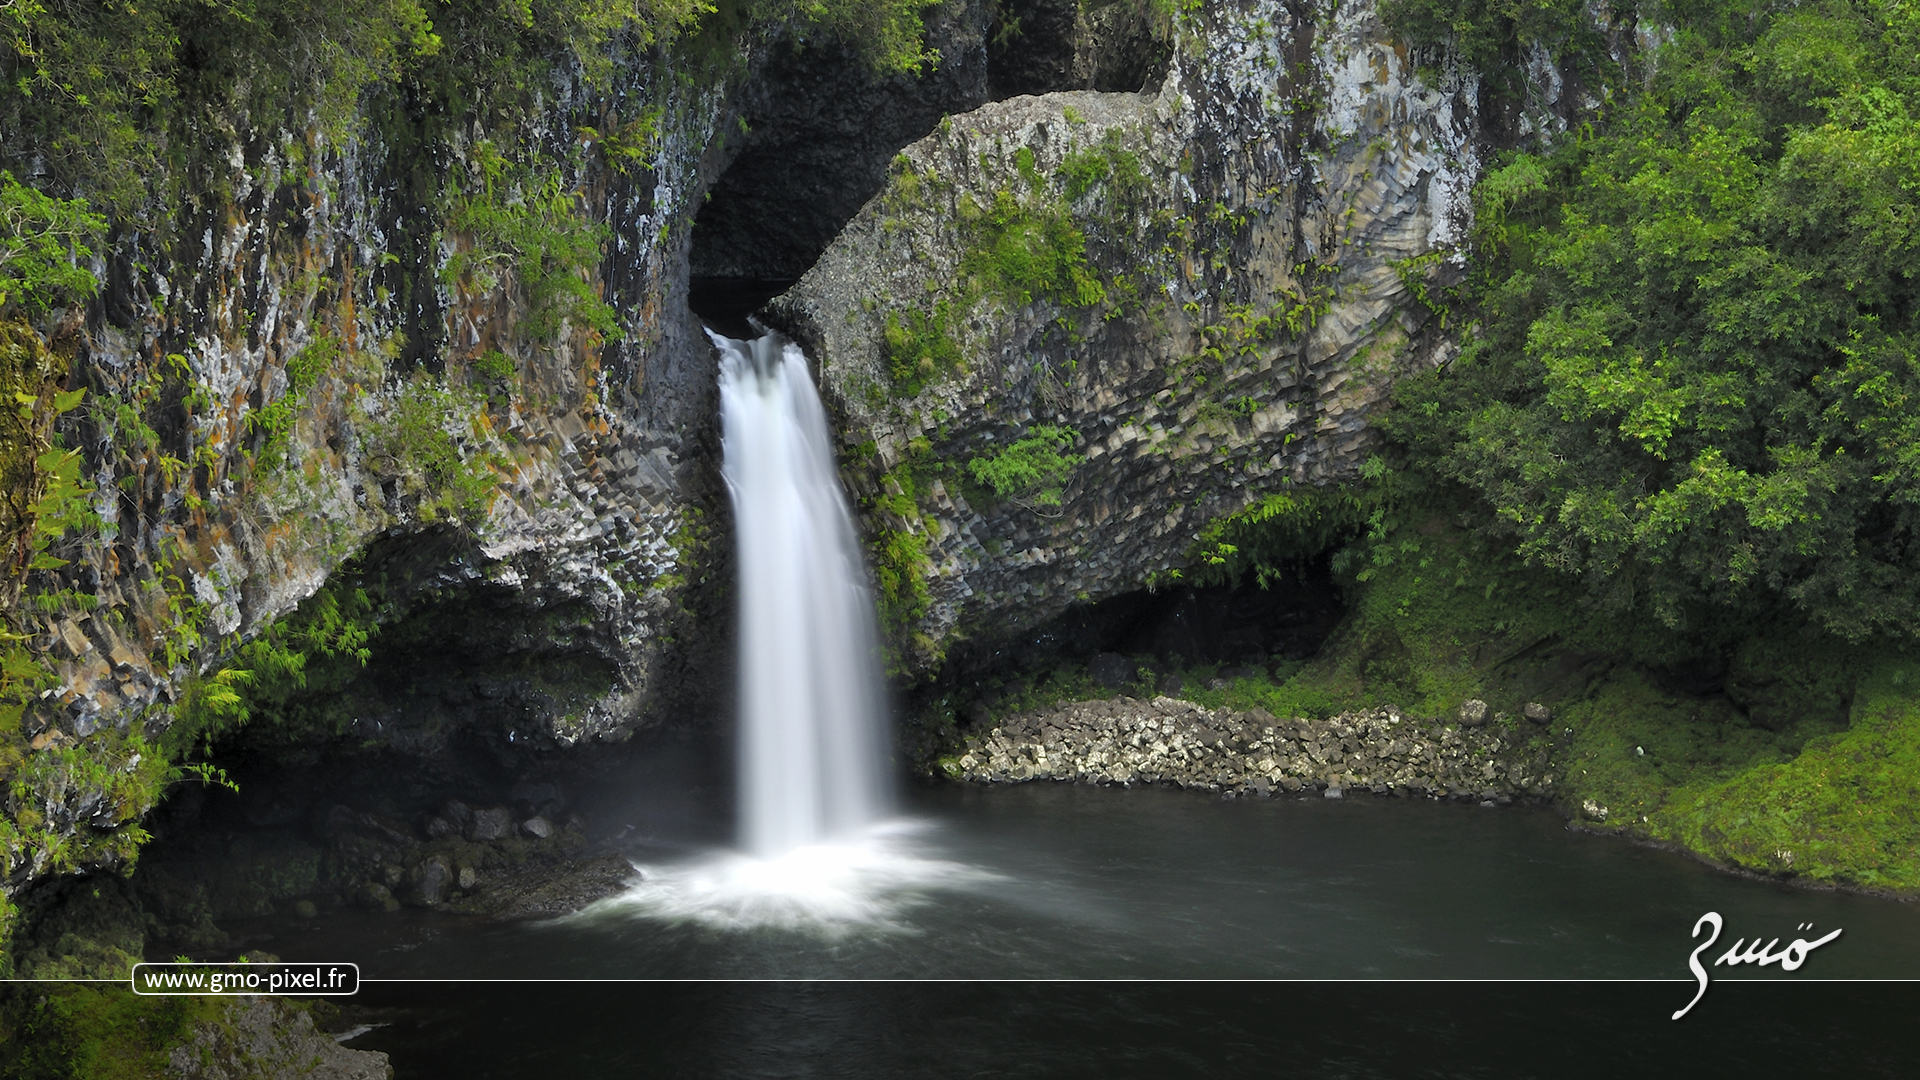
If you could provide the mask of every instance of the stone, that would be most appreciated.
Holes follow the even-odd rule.
[[[545,840],[553,835],[554,829],[551,823],[546,818],[536,815],[521,823],[520,827],[523,832],[537,840]]]
[[[1344,792],[1343,788],[1337,785],[1329,785],[1323,793],[1323,797],[1329,799],[1340,799],[1344,797]]]
[[[1486,702],[1478,699],[1469,699],[1460,706],[1458,713],[1458,720],[1461,725],[1469,728],[1483,726],[1489,718],[1489,708]]]
[[[1095,684],[1106,689],[1116,689],[1131,683],[1134,677],[1133,667],[1126,657],[1113,653],[1101,653],[1094,656],[1089,665],[1089,676]]]
[[[444,903],[454,879],[454,873],[446,857],[436,853],[415,866],[409,874],[409,887],[408,901],[415,906],[430,907]]]
[[[471,891],[477,883],[478,878],[476,869],[470,865],[462,865],[458,867],[456,878],[457,887],[463,891]]]
[[[296,916],[303,919],[311,919],[317,917],[318,913],[317,907],[311,900],[301,899],[294,904],[294,911]]]
[[[228,1080],[241,1076],[280,1080],[302,1077],[317,1080],[391,1080],[394,1074],[386,1052],[349,1049],[333,1036],[315,1028],[312,1015],[290,1000],[266,995],[225,996],[206,1001],[213,1014],[192,1022],[176,1037],[168,1052],[166,1075],[183,1080]]]
[[[423,831],[429,840],[443,839],[457,834],[458,830],[453,824],[446,819],[438,815],[429,815],[423,827]]]
[[[503,806],[494,806],[474,811],[471,824],[467,831],[468,839],[478,842],[484,842],[502,839],[509,835],[513,826],[512,817],[508,808]]]
[[[457,799],[449,799],[440,807],[440,815],[446,819],[458,829],[464,831],[472,823],[473,812],[468,805]]]
[[[355,906],[373,910],[392,910],[397,907],[390,890],[378,882],[366,881],[355,887],[350,894],[350,900]]]
[[[1543,724],[1551,722],[1552,712],[1548,706],[1537,702],[1528,702],[1523,709],[1523,714],[1528,721]]]

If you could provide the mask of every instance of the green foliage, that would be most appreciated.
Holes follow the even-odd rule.
[[[1304,487],[1274,493],[1243,510],[1208,524],[1202,531],[1188,557],[1188,569],[1174,574],[1197,586],[1234,584],[1251,574],[1262,588],[1303,561],[1314,558],[1359,532],[1381,506],[1382,496],[1376,489],[1351,487]]]
[[[1082,457],[1060,453],[1074,444],[1078,436],[1070,429],[1044,424],[1031,427],[1026,435],[987,457],[973,457],[967,464],[968,471],[977,482],[991,487],[995,494],[1033,510],[1060,505],[1064,486]]]
[[[105,229],[105,220],[88,211],[85,201],[54,199],[17,182],[11,173],[0,169],[0,312],[17,303],[32,317],[62,305],[90,298],[99,287],[88,263],[93,257],[92,244]]]
[[[1521,62],[1525,49],[1542,46],[1558,64],[1591,68],[1607,61],[1606,42],[1583,0],[1381,0],[1380,14],[1389,27],[1416,47],[1431,49],[1449,46],[1499,91],[1516,93],[1525,68]],[[1634,0],[1609,3],[1609,22],[1619,26],[1635,13]]]
[[[262,408],[249,413],[246,421],[248,429],[264,436],[255,460],[270,470],[284,463],[287,441],[307,393],[323,374],[334,366],[341,354],[341,342],[331,335],[321,335],[294,354],[286,363],[287,386],[280,397]]]
[[[1765,873],[1787,873],[1817,881],[1835,881],[1907,891],[1920,891],[1920,821],[1913,812],[1920,803],[1920,671],[1910,660],[1888,660],[1858,687],[1848,730],[1815,737],[1790,759],[1753,765],[1722,781],[1688,784],[1650,817],[1651,833],[1737,866]]]
[[[1606,618],[1564,574],[1524,563],[1494,535],[1463,520],[1472,496],[1374,462],[1371,479],[1353,489],[1316,492],[1321,517],[1293,493],[1211,527],[1199,553],[1225,557],[1209,582],[1252,570],[1281,573],[1286,556],[1314,550],[1322,536],[1351,536],[1332,561],[1349,597],[1349,614],[1318,656],[1282,679],[1238,679],[1230,689],[1187,694],[1206,705],[1261,706],[1281,717],[1395,703],[1415,716],[1449,718],[1466,698],[1479,698],[1512,717],[1530,700],[1552,706],[1550,727],[1517,722],[1510,732],[1558,776],[1557,795],[1570,808],[1591,801],[1609,813],[1591,826],[1669,840],[1746,869],[1897,889],[1915,889],[1920,762],[1913,761],[1920,681],[1909,649],[1888,640],[1848,645],[1792,611],[1726,612],[1675,629],[1650,620]],[[1724,668],[1724,692],[1696,697],[1664,686],[1656,672]]]
[[[473,370],[484,378],[498,382],[509,382],[517,376],[517,369],[512,359],[499,350],[488,350],[472,363]]]
[[[476,144],[474,156],[479,174],[478,189],[457,194],[449,221],[470,245],[455,252],[442,271],[442,280],[449,285],[466,280],[483,292],[499,286],[501,272],[513,272],[530,307],[525,329],[538,339],[557,335],[564,320],[591,329],[604,338],[617,339],[621,333],[617,314],[601,299],[592,282],[592,271],[600,261],[610,232],[605,225],[582,218],[578,193],[565,187],[559,172],[511,166],[488,141]]]
[[[195,165],[221,176],[235,116],[245,116],[260,130],[311,128],[336,145],[345,144],[366,102],[388,94],[422,118],[495,117],[528,104],[555,68],[577,65],[590,83],[610,80],[617,49],[672,45],[696,30],[710,30],[730,53],[742,28],[789,23],[850,42],[879,71],[920,74],[939,60],[924,44],[921,0],[511,0],[482,4],[435,4],[417,0],[245,0],[216,4],[187,0],[102,5],[49,0],[18,0],[0,7],[0,128],[11,136],[0,150],[0,164],[40,163],[55,190],[86,193],[115,219],[137,216],[157,194],[164,214],[192,188]],[[657,111],[642,109],[638,116],[591,135],[617,169],[649,162]]]
[[[1614,611],[1643,610],[1678,626],[1712,608],[1760,611],[1779,597],[1832,631],[1855,641],[1920,625],[1920,411],[1920,285],[1912,271],[1920,252],[1920,134],[1920,14],[1911,5],[1855,0],[1784,12],[1730,0],[1677,10],[1678,26],[1645,89],[1618,100],[1603,123],[1542,156],[1515,156],[1480,185],[1476,268],[1461,297],[1474,322],[1450,371],[1401,384],[1393,427],[1437,471],[1481,495],[1529,561],[1580,576]]]
[[[952,303],[941,299],[930,313],[910,309],[903,320],[898,312],[889,312],[884,333],[885,355],[890,376],[897,391],[909,397],[917,394],[926,383],[948,372],[965,370],[963,351],[951,332]]]
[[[35,987],[32,993],[10,992],[0,1004],[0,1073],[23,1080],[142,1080],[168,1072],[168,1052],[187,1041],[196,1024],[217,1023],[228,1003],[209,997],[135,995],[127,985],[92,985],[81,983],[52,983]]]
[[[387,413],[375,420],[362,435],[363,449],[375,470],[396,480],[403,495],[418,499],[416,514],[422,523],[452,522],[475,527],[490,508],[498,482],[493,469],[502,462],[494,450],[482,403],[469,391],[448,388],[444,380],[419,372],[403,386]]]
[[[1052,200],[1020,198],[1002,189],[989,207],[980,207],[968,196],[962,197],[961,218],[968,226],[969,248],[961,263],[962,273],[972,278],[983,293],[1011,307],[1023,307],[1041,299],[1066,307],[1093,307],[1106,301],[1106,290],[1086,259],[1086,237],[1068,209]]]

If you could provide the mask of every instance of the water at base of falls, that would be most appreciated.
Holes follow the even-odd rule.
[[[744,342],[708,332],[721,354],[720,392],[723,427],[723,471],[735,509],[739,600],[739,838],[748,855],[769,860],[806,848],[852,837],[885,816],[891,805],[886,717],[880,679],[873,607],[845,494],[840,486],[825,414],[800,347],[773,333]]]
[[[906,919],[909,911],[933,902],[935,895],[1002,882],[1002,875],[928,854],[923,834],[930,831],[928,823],[895,818],[832,841],[801,846],[771,858],[724,851],[685,862],[642,866],[641,879],[624,893],[592,905],[570,919],[579,926],[605,924],[629,917],[729,931],[767,929],[807,932],[833,939],[852,932],[913,931]]]

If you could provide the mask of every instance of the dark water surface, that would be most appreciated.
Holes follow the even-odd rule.
[[[1225,801],[1186,792],[1032,784],[1006,788],[948,787],[915,792],[911,814],[922,826],[856,852],[852,869],[829,868],[820,887],[793,898],[740,897],[702,876],[697,855],[635,852],[650,878],[637,895],[546,923],[494,926],[410,913],[351,913],[268,943],[284,959],[357,960],[366,978],[702,979],[805,978],[1486,979],[1686,979],[1694,920],[1716,910],[1727,928],[1715,956],[1739,937],[1789,940],[1843,930],[1793,974],[1751,965],[1715,975],[1791,979],[1920,977],[1920,907],[1878,898],[1753,881],[1722,873],[1673,853],[1571,832],[1551,811],[1371,798]]]
[[[828,983],[371,985],[360,994],[382,1025],[348,1044],[388,1052],[399,1080],[490,1080],[526,1077],[663,1078],[840,1078],[1143,1077],[1480,1078],[1499,1080],[1678,1077],[1913,1077],[1920,1059],[1913,1019],[1920,1006],[1920,984],[1743,983],[1716,986],[1698,1010],[1679,1023],[1668,1020],[1678,988],[1669,984],[1183,983]]]
[[[1033,784],[1010,788],[947,787],[913,794],[918,830],[883,838],[785,907],[734,894],[699,875],[699,854],[634,853],[651,877],[638,895],[554,922],[500,928],[408,913],[357,916],[272,943],[282,957],[358,960],[369,981],[353,1004],[359,1021],[378,1025],[349,1044],[389,1052],[400,1080],[513,1077],[1000,1077],[1213,1075],[1274,1072],[1319,1077],[1920,1076],[1920,983],[1825,981],[1920,976],[1920,910],[1909,904],[1737,879],[1671,853],[1569,832],[1553,812],[1374,799],[1221,801],[1192,793]],[[1801,923],[1844,932],[1792,974],[1715,969],[1716,983],[1687,1019],[1669,1019],[1694,993],[1686,967],[1695,919],[1718,910],[1732,937],[1796,937]]]

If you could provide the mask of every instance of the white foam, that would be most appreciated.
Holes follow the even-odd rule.
[[[896,818],[842,840],[804,845],[768,858],[731,851],[717,852],[687,863],[636,866],[644,876],[624,893],[595,903],[569,919],[587,922],[637,918],[670,923],[690,923],[722,930],[782,929],[834,936],[853,931],[913,932],[904,913],[931,900],[933,892],[961,890],[1004,879],[990,871],[933,856],[922,841],[925,824]]]

